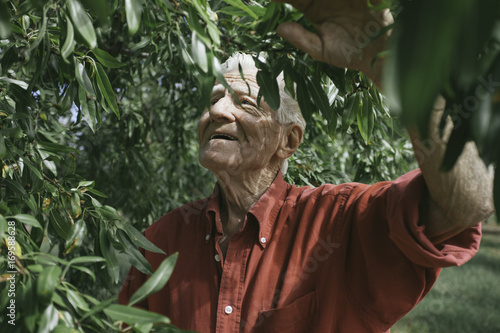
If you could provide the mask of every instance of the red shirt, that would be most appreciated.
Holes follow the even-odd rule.
[[[168,254],[179,252],[177,264],[167,285],[140,305],[152,311],[167,315],[178,328],[207,332],[384,332],[418,303],[436,281],[441,267],[463,264],[473,256],[478,249],[481,233],[479,225],[435,246],[424,235],[424,226],[419,225],[418,206],[425,189],[423,178],[418,171],[413,171],[392,182],[385,182],[369,185],[354,183],[338,185],[326,185],[316,188],[288,185],[279,174],[266,192],[248,212],[242,229],[231,238],[225,259],[217,242],[222,235],[222,225],[220,220],[218,186],[209,198],[199,200],[174,210],[164,216],[145,231],[146,237]],[[129,298],[147,278],[132,266],[119,296],[120,303],[127,304]],[[145,251],[145,255],[155,270],[166,256]]]

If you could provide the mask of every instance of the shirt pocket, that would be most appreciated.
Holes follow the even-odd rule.
[[[313,324],[313,318],[316,306],[316,301],[315,292],[311,292],[296,300],[292,303],[283,307],[265,311],[259,312],[259,319],[254,331],[256,333],[281,333],[285,332],[290,333],[294,333],[311,332]]]

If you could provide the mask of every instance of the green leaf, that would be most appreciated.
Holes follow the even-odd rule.
[[[129,257],[131,264],[137,268],[137,269],[145,274],[152,275],[153,273],[151,266],[147,260],[130,240],[126,233],[122,229],[118,229],[116,234],[120,242],[123,246],[125,252]]]
[[[153,323],[150,323],[146,324],[138,324],[134,325],[134,329],[141,333],[147,333],[151,332],[151,330],[154,325]],[[156,328],[155,331],[156,333]]]
[[[279,87],[275,77],[273,77],[270,72],[264,70],[260,70],[257,74],[257,82],[260,87],[260,92],[264,97],[265,102],[275,111],[279,109],[280,104],[280,100]]]
[[[77,292],[74,291],[66,287],[66,291],[67,299],[74,308],[83,310],[84,311],[90,311],[90,309],[87,303],[83,297]]]
[[[62,57],[64,61],[69,62],[67,59],[69,56],[73,54],[74,48],[76,43],[74,39],[74,33],[73,24],[72,24],[70,19],[66,16],[67,27],[66,30],[66,36],[65,41],[60,51]]]
[[[17,192],[22,195],[27,195],[27,193],[22,185],[18,182],[14,180],[8,179],[10,178],[6,178],[2,180],[4,181],[8,188],[9,188],[13,191]]]
[[[10,47],[5,52],[0,62],[0,65],[2,69],[2,75],[5,75],[10,68],[14,63],[18,61],[18,53],[16,45],[15,44]],[[0,35],[1,37],[1,32]]]
[[[68,233],[65,244],[65,250],[63,254],[69,253],[82,244],[85,237],[87,233],[87,227],[85,221],[81,219],[75,222]]]
[[[214,83],[214,78],[212,75],[200,73],[197,77],[199,84],[200,97],[198,105],[199,108],[202,109],[208,108],[210,105],[210,98],[212,90]]]
[[[167,8],[167,4],[168,2],[164,0],[156,0],[157,3],[164,12],[169,24],[171,24],[171,21],[169,9]]]
[[[481,1],[471,1],[468,7],[464,8],[463,20],[460,22],[461,32],[456,44],[456,49],[462,52],[455,52],[453,61],[454,67],[460,69],[452,72],[452,76],[457,88],[462,91],[469,91],[471,87],[477,83],[477,77],[486,74],[481,71],[481,62],[485,59],[484,52],[485,43],[491,35],[494,25],[500,23],[498,20],[498,14],[500,11],[500,2],[495,0],[485,0]],[[481,54],[481,61],[478,61],[478,54]]]
[[[69,230],[71,229],[71,225],[69,221],[69,219],[65,219],[59,212],[57,209],[52,209],[50,212],[50,217],[49,222],[52,227],[61,238],[66,239],[68,236]]]
[[[95,183],[95,181],[80,181],[78,185],[78,188],[83,187],[93,187]]]
[[[265,13],[262,19],[257,28],[257,31],[263,36],[267,35],[271,31],[275,31],[279,19],[281,15],[280,15],[283,8],[283,3],[278,3],[273,1],[268,5]]]
[[[431,0],[411,1],[407,0],[403,2],[404,9],[398,18],[400,23],[398,33],[393,40],[396,44],[394,55],[388,58],[386,65],[385,85],[384,90],[389,97],[392,110],[402,112],[401,117],[406,126],[417,125],[424,140],[428,135],[428,126],[434,103],[438,95],[448,81],[452,72],[454,60],[464,52],[469,52],[469,50],[457,49],[457,43],[463,36],[465,29],[472,29],[463,22],[470,11],[473,1],[457,1],[449,0],[435,1]]]
[[[362,101],[359,93],[355,93],[349,97],[345,103],[344,112],[342,115],[342,131],[345,135],[348,129],[354,121],[358,112],[358,110],[362,109]]]
[[[106,24],[106,22],[113,13],[111,10],[110,6],[114,6],[113,2],[108,1],[96,0],[84,0],[85,5],[89,10],[91,13],[97,16],[99,23],[102,26]]]
[[[38,299],[42,305],[47,305],[51,300],[56,287],[59,283],[59,277],[61,273],[61,266],[50,266],[44,268],[42,272],[39,276],[37,282],[37,293]]]
[[[95,31],[91,20],[85,8],[81,4],[78,0],[67,0],[66,5],[68,9],[71,18],[75,26],[86,42],[91,49],[94,49],[97,45],[97,41]]]
[[[371,144],[370,140],[371,138],[374,127],[374,111],[373,113],[371,98],[364,93],[364,98],[362,107],[358,109],[357,120],[358,128],[366,144]]]
[[[5,142],[2,131],[0,131],[0,159],[2,159],[6,157],[7,151],[6,147]]]
[[[94,263],[101,262],[105,261],[105,259],[101,257],[95,256],[85,256],[81,257],[78,257],[73,259],[69,261],[69,265],[85,263]]]
[[[107,198],[107,196],[103,193],[97,190],[92,188],[88,188],[88,191],[91,192],[91,193],[101,197]]]
[[[121,220],[121,217],[113,207],[106,205],[104,206],[99,208],[98,211],[105,219],[110,220]]]
[[[56,153],[77,153],[78,151],[77,149],[64,145],[54,143],[50,142],[39,141],[38,144],[45,150]]]
[[[492,96],[490,93],[486,93],[486,98],[479,100],[480,105],[476,111],[472,113],[470,121],[470,127],[471,135],[475,142],[481,156],[488,150],[486,139],[489,131],[487,130],[490,126],[493,112],[492,107]],[[477,87],[476,90],[481,89],[481,87]]]
[[[18,221],[22,223],[30,225],[36,228],[38,228],[42,229],[42,227],[36,218],[30,215],[26,214],[17,214],[17,215],[6,217],[9,218],[15,219]]]
[[[198,65],[202,72],[208,74],[211,66],[208,61],[207,52],[205,45],[202,40],[198,38],[196,31],[193,31],[192,38],[191,52],[193,57],[194,62]]]
[[[247,14],[244,10],[231,6],[226,6],[217,10],[218,13],[222,13],[227,15],[240,17],[242,16],[246,16]]]
[[[82,321],[87,318],[94,315],[94,314],[99,312],[108,307],[110,304],[115,302],[116,300],[116,296],[114,297],[109,299],[101,302],[98,304],[94,306],[88,311],[80,318],[80,321]]]
[[[98,48],[95,48],[95,49],[91,51],[93,52],[99,62],[104,66],[108,68],[119,68],[125,66],[125,64],[119,61],[115,58],[105,51]]]
[[[187,17],[189,25],[192,31],[197,33],[197,36],[201,39],[202,39],[206,46],[207,45],[211,45],[211,41],[207,34],[206,35],[205,29],[200,23],[198,15],[195,8],[189,4],[188,9],[189,16]]]
[[[33,264],[35,265],[30,265],[26,267],[30,272],[37,273],[41,273],[43,270],[44,268],[45,267],[39,264]]]
[[[215,25],[212,21],[208,13],[212,12],[210,8],[208,2],[204,2],[192,1],[191,4],[195,9],[197,13],[203,20],[206,26],[211,39],[216,46],[220,45],[220,36],[221,32]],[[207,45],[211,45],[210,40],[207,44]]]
[[[99,242],[101,253],[107,262],[107,270],[114,283],[117,283],[119,279],[119,265],[114,248],[111,245],[108,239],[107,234],[106,226],[101,224],[99,232]]]
[[[33,215],[37,215],[38,210],[38,206],[33,195],[34,194],[30,194],[29,198],[25,198],[24,201],[28,207],[33,213]]]
[[[96,63],[97,75],[96,76],[98,85],[106,101],[118,118],[120,118],[119,110],[114,92],[109,80],[102,66],[98,63]]]
[[[140,247],[146,250],[151,252],[165,254],[165,252],[156,246],[134,227],[127,223],[123,223],[123,228],[133,243],[138,247]]]
[[[59,319],[57,310],[54,306],[53,304],[49,304],[45,309],[39,318],[38,327],[37,333],[49,333],[53,332],[54,327],[57,325]]]
[[[77,333],[78,331],[76,329],[65,326],[62,324],[60,324],[56,326],[51,333]]]
[[[367,5],[371,10],[375,12],[380,11],[384,9],[391,8],[391,2],[389,1],[383,1],[376,5],[371,4],[371,0],[367,0]]]
[[[448,141],[442,163],[440,167],[440,172],[447,172],[451,170],[455,164],[462,152],[467,141],[469,128],[467,123],[461,121],[456,123]]]
[[[110,317],[114,321],[122,321],[130,325],[140,324],[157,323],[170,323],[169,318],[159,314],[136,308],[123,305],[114,304],[103,310],[105,311],[103,312]]]
[[[12,128],[3,128],[2,131],[5,136],[11,138],[18,139],[23,137],[23,133],[21,128],[19,127],[16,127]]]
[[[42,172],[38,169],[32,164],[31,163],[27,158],[25,158],[21,160],[23,160],[23,164],[27,166],[33,173],[35,176],[41,180],[43,180]]]
[[[8,230],[8,222],[3,215],[0,214],[0,239],[2,238],[6,230]]]
[[[43,7],[42,20],[41,19],[42,24],[38,30],[37,38],[35,40],[30,46],[28,53],[33,53],[37,48],[40,43],[45,39],[46,35],[47,21],[48,21],[47,16],[47,12],[49,8],[49,6],[45,6]]]
[[[95,283],[96,278],[94,272],[88,268],[83,266],[81,266],[73,265],[72,268],[83,272],[89,275]]]
[[[0,80],[11,84],[14,84],[25,90],[28,89],[28,85],[29,86],[26,82],[19,80],[13,79],[6,77],[0,77]]]
[[[28,107],[36,109],[36,103],[31,95],[24,87],[20,85],[22,81],[8,79],[11,81],[17,81],[17,83],[11,84],[9,86],[9,93],[18,104],[15,108],[20,107],[23,111],[23,112],[27,113],[26,108]]]
[[[312,99],[314,103],[318,108],[321,112],[324,117],[327,117],[330,113],[330,107],[327,95],[321,86],[320,79],[319,77],[307,78],[308,91],[310,92]]]
[[[330,114],[325,115],[325,117],[327,121],[327,125],[328,133],[331,139],[333,140],[335,139],[335,135],[337,128],[337,121],[338,115],[337,111],[335,107],[331,107],[329,113]]]
[[[137,32],[140,26],[141,17],[142,13],[142,0],[125,0],[125,7],[127,23],[128,25],[129,35],[132,36]]]
[[[11,19],[9,13],[8,7],[7,6],[7,2],[1,1],[0,2],[0,39],[4,39],[8,38],[11,32],[11,27],[10,23]]]
[[[90,103],[95,103],[91,100],[87,102],[87,96],[86,91],[81,87],[83,86],[79,86],[78,89],[78,93],[80,105],[80,108],[91,130],[95,133],[96,119],[96,117],[95,108],[90,107]]]
[[[302,79],[296,79],[300,81],[293,80],[297,83],[296,93],[297,95],[297,101],[306,122],[310,122],[312,118],[312,114],[315,109],[313,103],[311,102],[310,95],[307,88],[306,82]]]
[[[167,258],[163,260],[163,261],[152,276],[132,295],[129,302],[129,306],[137,303],[143,300],[154,293],[162,289],[169,279],[173,271],[176,262],[178,257],[178,253],[174,253]]]
[[[253,19],[257,20],[258,18],[258,16],[254,13],[250,7],[246,5],[240,0],[222,0],[226,3],[245,12],[250,15]]]
[[[85,67],[81,62],[77,62],[75,66],[75,75],[80,87],[84,89],[86,93],[95,99],[96,98],[96,94],[94,90],[91,82],[87,74]]]

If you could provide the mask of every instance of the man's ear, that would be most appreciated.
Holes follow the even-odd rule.
[[[298,148],[303,138],[303,130],[299,125],[295,124],[284,125],[284,133],[280,147],[278,148],[277,155],[280,159],[286,159],[290,157]]]

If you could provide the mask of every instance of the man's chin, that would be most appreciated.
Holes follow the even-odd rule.
[[[214,156],[206,156],[206,154],[200,154],[199,159],[200,164],[205,168],[211,171],[215,174],[226,171],[227,172],[228,172],[232,169],[238,169],[233,167],[232,164],[227,158],[223,159],[224,158],[218,158]]]

